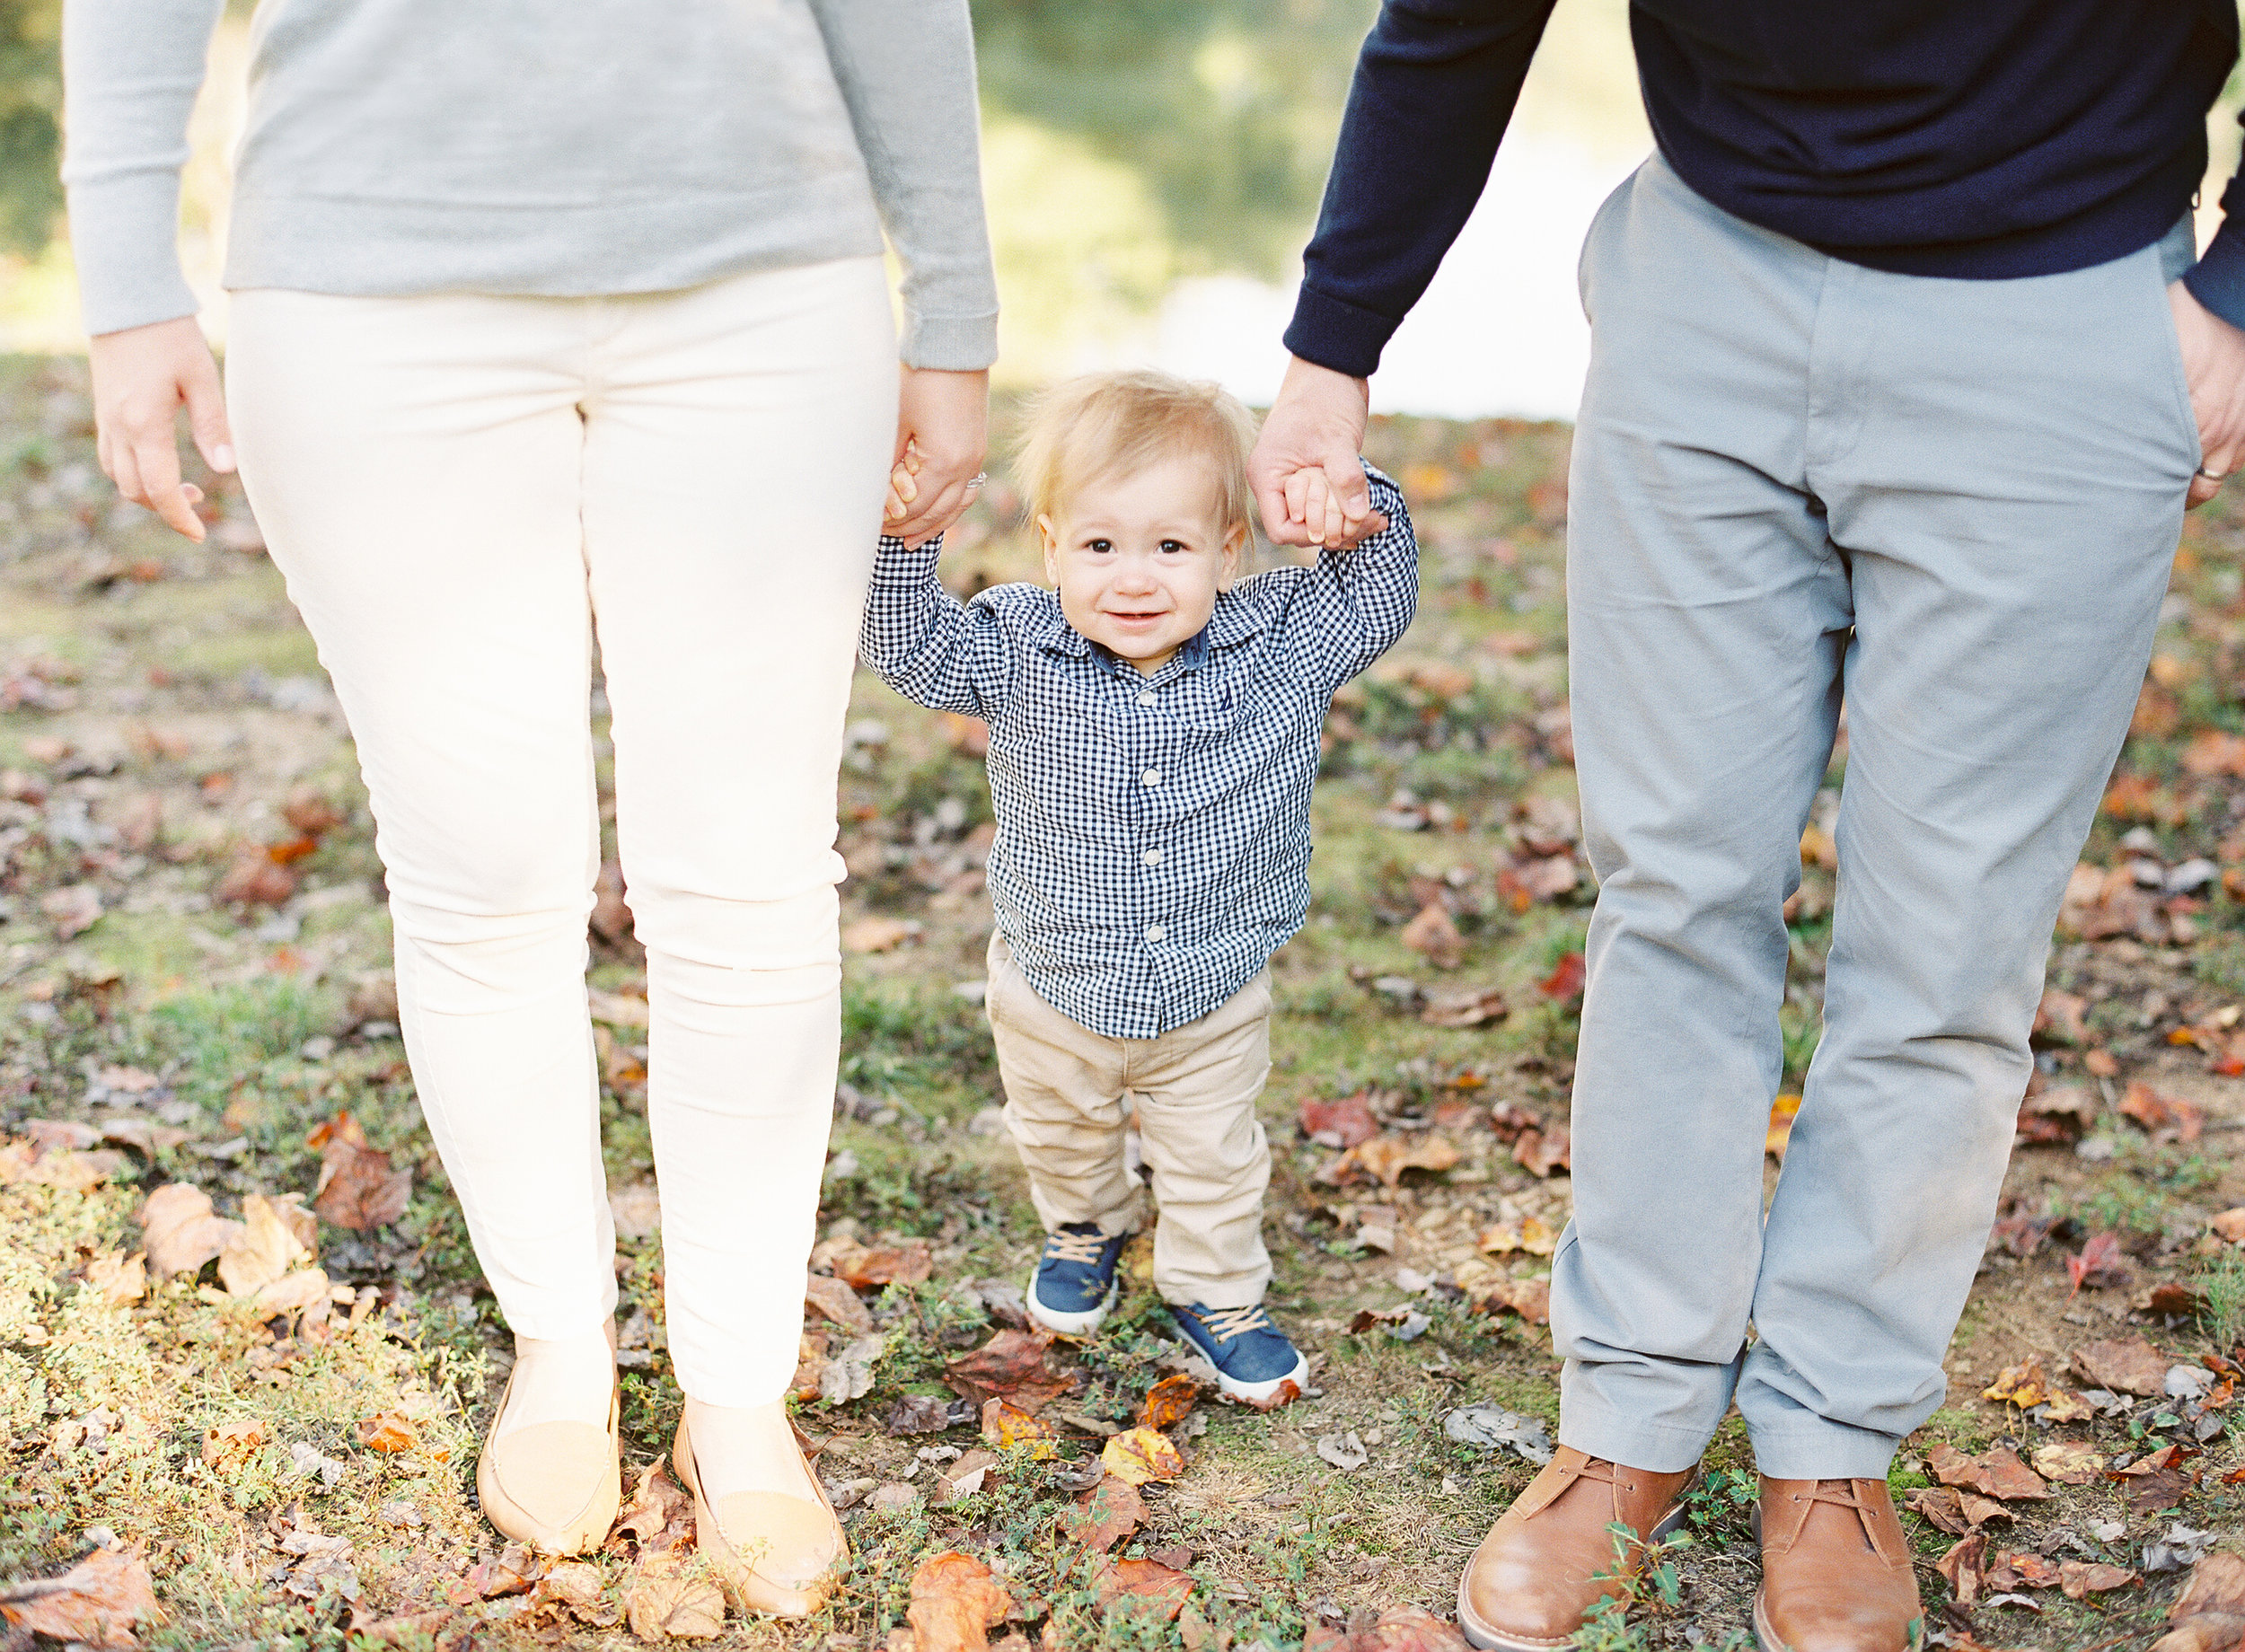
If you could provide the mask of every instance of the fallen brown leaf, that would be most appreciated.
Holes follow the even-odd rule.
[[[1429,902],[1405,925],[1398,936],[1403,945],[1420,953],[1438,969],[1456,968],[1464,959],[1464,940],[1446,908],[1439,902]]]
[[[297,887],[297,875],[286,866],[277,863],[263,846],[251,846],[242,848],[212,890],[212,900],[221,905],[285,905],[294,897]]]
[[[525,1608],[529,1621],[535,1623],[541,1616],[558,1624],[564,1615],[594,1628],[612,1627],[623,1616],[618,1603],[606,1599],[603,1578],[596,1564],[580,1560],[554,1560],[537,1585]]]
[[[2231,1652],[2245,1640],[2245,1560],[2231,1553],[2212,1553],[2197,1563],[2182,1592],[2168,1612],[2169,1632],[2154,1644],[2150,1652]]]
[[[1185,1468],[1181,1454],[1167,1436],[1150,1428],[1140,1427],[1122,1431],[1108,1440],[1101,1452],[1101,1462],[1107,1473],[1133,1486],[1174,1480],[1182,1475]]]
[[[1313,1623],[1306,1632],[1302,1652],[1468,1652],[1467,1641],[1455,1624],[1420,1607],[1408,1605],[1383,1611],[1372,1622],[1347,1630],[1334,1630],[1320,1623]]]
[[[240,1296],[252,1296],[287,1272],[300,1260],[309,1260],[310,1250],[299,1238],[295,1226],[262,1195],[252,1193],[243,1197],[241,1229],[230,1236],[217,1261],[220,1280],[229,1294]]]
[[[825,1251],[837,1277],[857,1290],[869,1290],[897,1283],[920,1283],[932,1277],[932,1259],[928,1241],[914,1238],[896,1244],[866,1247],[850,1242],[832,1245]]]
[[[1375,1175],[1385,1186],[1396,1187],[1404,1173],[1414,1169],[1439,1174],[1459,1164],[1463,1156],[1454,1145],[1437,1133],[1426,1132],[1409,1138],[1396,1134],[1384,1134],[1353,1147],[1344,1157]]]
[[[2179,1139],[2185,1143],[2197,1142],[2203,1129],[2205,1113],[2200,1105],[2186,1098],[2160,1093],[2140,1079],[2129,1082],[2118,1110],[2137,1122],[2156,1139]]]
[[[626,1622],[631,1633],[642,1641],[712,1639],[723,1633],[726,1605],[720,1586],[707,1577],[683,1575],[675,1557],[661,1553],[635,1567],[623,1584]]]
[[[1001,1450],[1018,1446],[1028,1446],[1035,1458],[1046,1459],[1053,1455],[1059,1432],[1027,1411],[1000,1397],[993,1396],[981,1407],[981,1432],[985,1441]]]
[[[102,916],[102,904],[98,888],[87,883],[52,889],[40,897],[40,911],[51,922],[57,940],[67,942],[92,927]]]
[[[465,1578],[450,1591],[454,1604],[526,1593],[544,1573],[541,1563],[524,1544],[510,1542],[497,1557],[480,1560],[471,1567]]]
[[[806,1274],[806,1307],[853,1334],[861,1335],[872,1331],[874,1323],[870,1311],[846,1281],[823,1275]]]
[[[387,1410],[358,1419],[354,1428],[355,1437],[363,1448],[381,1454],[393,1454],[411,1451],[418,1443],[418,1434],[409,1419],[400,1410]]]
[[[2036,1449],[2032,1454],[2033,1467],[2048,1481],[2077,1486],[2094,1483],[2105,1469],[2107,1459],[2083,1441],[2053,1441]]]
[[[2089,1385],[2117,1393],[2148,1396],[2162,1393],[2169,1360],[2141,1336],[2088,1344],[2072,1355],[2073,1366]]]
[[[1144,1398],[1138,1419],[1140,1426],[1166,1431],[1186,1419],[1198,1402],[1201,1393],[1201,1384],[1184,1373],[1173,1373],[1156,1383]]]
[[[1126,1559],[1109,1561],[1094,1571],[1092,1586],[1101,1606],[1109,1613],[1146,1622],[1167,1622],[1175,1619],[1191,1598],[1193,1581],[1189,1574],[1152,1559]]]
[[[1456,994],[1431,995],[1420,1017],[1424,1024],[1449,1028],[1473,1028],[1502,1020],[1509,1015],[1509,1006],[1501,989],[1470,989]]]
[[[614,1550],[625,1537],[643,1554],[681,1551],[690,1546],[693,1536],[692,1500],[666,1472],[664,1457],[660,1456],[639,1471],[630,1494],[612,1529],[606,1544]]]
[[[321,1151],[321,1166],[313,1201],[320,1217],[337,1226],[358,1232],[388,1225],[403,1214],[411,1194],[411,1170],[392,1168],[388,1153],[371,1147],[355,1117],[346,1112],[315,1128],[307,1138],[308,1145]]]
[[[1987,1539],[1984,1533],[1974,1531],[1947,1550],[1936,1562],[1936,1569],[1950,1582],[1958,1605],[1968,1608],[1975,1604],[1982,1589]]]
[[[1496,1255],[1520,1253],[1539,1256],[1549,1256],[1554,1253],[1557,1236],[1544,1221],[1531,1217],[1517,1224],[1501,1224],[1483,1230],[1477,1242],[1477,1248],[1483,1253]]]
[[[2109,1233],[2091,1235],[2079,1254],[2067,1258],[2067,1271],[2076,1291],[2084,1287],[2105,1287],[2125,1285],[2130,1278],[2126,1263],[2116,1236]]]
[[[1567,1126],[1554,1125],[1545,1131],[1530,1130],[1522,1134],[1514,1144],[1514,1159],[1537,1177],[1546,1179],[1556,1170],[1571,1170],[1571,1135]]]
[[[2106,1563],[2066,1560],[2059,1565],[2059,1586],[2068,1598],[2080,1600],[2091,1594],[2109,1592],[2142,1581],[2136,1572]]]
[[[2216,1236],[2228,1243],[2245,1245],[2245,1206],[2224,1210],[2211,1218],[2210,1228]]]
[[[2003,1369],[1993,1384],[1983,1391],[1983,1398],[2006,1402],[2024,1410],[2043,1402],[2049,1392],[2049,1384],[2041,1356],[2031,1353],[2025,1360]]]
[[[27,1640],[36,1634],[92,1648],[121,1649],[137,1646],[132,1625],[155,1616],[156,1606],[146,1567],[138,1556],[124,1550],[99,1549],[59,1577],[20,1582],[0,1588],[0,1616]]]
[[[913,1635],[916,1652],[985,1652],[989,1630],[1005,1621],[1016,1609],[1012,1597],[983,1562],[955,1551],[940,1552],[921,1561],[911,1579],[907,1620]]]
[[[1079,1500],[1075,1512],[1062,1514],[1059,1522],[1063,1534],[1096,1551],[1104,1551],[1140,1530],[1149,1516],[1136,1484],[1110,1473]]]
[[[1971,1529],[1971,1523],[1964,1516],[1958,1491],[1948,1487],[1921,1487],[1911,1489],[1906,1498],[1904,1507],[1952,1536],[1966,1536]]]
[[[242,1419],[216,1424],[206,1430],[201,1448],[201,1462],[222,1477],[233,1477],[266,1444],[269,1437],[264,1423],[255,1419]]]
[[[161,1276],[196,1271],[220,1254],[242,1224],[214,1216],[210,1197],[189,1182],[172,1182],[149,1194],[141,1214],[148,1263]]]
[[[1999,1447],[1974,1458],[1945,1444],[1937,1444],[1926,1454],[1927,1469],[1943,1484],[1977,1491],[1985,1496],[2007,1501],[2040,1498],[2048,1496],[2048,1487],[2008,1447]]]
[[[1997,1555],[1987,1569],[1985,1580],[1993,1590],[2002,1591],[2056,1586],[2061,1581],[2061,1569],[2059,1565],[2033,1551],[2005,1551]]]
[[[1368,1092],[1361,1090],[1334,1100],[1311,1099],[1301,1102],[1299,1112],[1299,1129],[1304,1136],[1326,1147],[1343,1149],[1353,1147],[1378,1135],[1379,1126],[1370,1109]]]
[[[1542,1325],[1549,1323],[1550,1285],[1548,1279],[1500,1279],[1476,1300],[1475,1305],[1482,1313],[1493,1314],[1508,1309],[1532,1324]]]
[[[447,1644],[441,1632],[453,1614],[452,1608],[443,1607],[410,1611],[379,1618],[367,1617],[353,1605],[347,1635],[351,1647],[382,1648]]]
[[[128,1255],[117,1251],[101,1253],[87,1264],[87,1281],[110,1306],[119,1306],[141,1299],[146,1292],[145,1257],[142,1252]]]
[[[946,1365],[946,1384],[978,1406],[993,1397],[1003,1398],[1032,1413],[1077,1385],[1075,1375],[1054,1366],[1051,1358],[1052,1333],[1041,1330],[1023,1331],[1008,1328],[997,1331],[987,1344]]]
[[[1584,954],[1580,952],[1570,952],[1563,956],[1549,974],[1538,983],[1537,990],[1545,997],[1556,1001],[1565,1001],[1580,996],[1587,986],[1587,970]]]

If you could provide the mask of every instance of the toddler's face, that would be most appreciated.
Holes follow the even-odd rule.
[[[1219,591],[1229,585],[1246,535],[1245,525],[1226,530],[1219,518],[1219,488],[1208,463],[1180,454],[1131,474],[1104,478],[1076,489],[1059,519],[1039,515],[1048,578],[1055,581],[1064,616],[1078,632],[1150,675],[1208,623]]]

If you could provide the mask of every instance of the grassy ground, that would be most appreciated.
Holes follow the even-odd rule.
[[[415,1106],[383,979],[388,947],[370,825],[333,699],[233,488],[216,485],[212,542],[189,548],[117,506],[94,468],[81,364],[17,359],[0,367],[0,1577],[39,1578],[111,1542],[147,1560],[161,1607],[143,1639],[174,1647],[459,1643],[464,1634],[604,1645],[645,1562],[625,1541],[570,1586],[509,1592],[471,1501],[475,1431],[505,1370],[505,1340]],[[901,1627],[920,1561],[955,1548],[996,1565],[1031,1631],[1071,1647],[1288,1647],[1409,1603],[1446,1613],[1463,1558],[1533,1466],[1445,1434],[1455,1408],[1487,1401],[1553,1424],[1555,1365],[1545,1327],[1481,1305],[1545,1274],[1533,1226],[1564,1223],[1569,1182],[1521,1164],[1521,1131],[1564,1126],[1575,1021],[1564,975],[1593,895],[1578,855],[1563,696],[1564,427],[1391,420],[1375,429],[1371,453],[1404,482],[1426,545],[1422,619],[1395,656],[1342,697],[1318,799],[1315,915],[1276,962],[1272,1305],[1313,1354],[1316,1393],[1272,1415],[1205,1403],[1171,1429],[1184,1471],[1147,1489],[1148,1526],[1117,1550],[1190,1573],[1189,1611],[1133,1611],[1057,1525],[1106,1431],[1131,1423],[1167,1350],[1139,1252],[1121,1313],[1095,1342],[1052,1356],[1081,1386],[1046,1408],[1066,1441],[1050,1460],[1017,1446],[974,1492],[943,1500],[976,1424],[898,1433],[914,1399],[949,1401],[945,1366],[996,1332],[1039,1238],[1018,1170],[995,1126],[996,1081],[975,1002],[989,914],[978,858],[989,807],[972,731],[861,681],[842,793],[850,936],[844,1076],[823,1220],[826,1265],[848,1273],[858,1245],[902,1244],[902,1280],[867,1293],[870,1333],[814,1322],[835,1397],[802,1405],[861,1560],[829,1616],[790,1633],[732,1621],[731,1640],[873,1647]],[[2221,505],[2191,519],[2137,728],[2086,859],[2114,876],[2081,880],[2053,959],[2043,1134],[2015,1156],[2001,1230],[1950,1357],[1950,1402],[1906,1447],[1894,1481],[1914,1490],[1959,1450],[2086,1442],[2116,1470],[2182,1440],[2179,1473],[2053,1486],[1987,1526],[1990,1548],[2132,1569],[2177,1519],[2229,1542],[2240,1525],[2226,1395],[2140,1397],[2082,1423],[1981,1398],[2002,1370],[2038,1354],[2054,1382],[2082,1346],[2143,1335],[2174,1366],[2228,1354],[2245,1332],[2245,1263],[2212,1219],[2245,1201],[2238,1145],[2245,945],[2245,806],[2239,517]],[[666,1448],[677,1406],[663,1342],[632,943],[605,909],[598,946],[609,1171],[623,1237],[627,1452],[637,1467]],[[1956,1539],[1911,1514],[1934,1632],[1949,1645],[2079,1648],[2147,1642],[2181,1575],[2172,1570],[2082,1599],[2022,1586],[2029,1605],[1959,1604],[1933,1562]],[[130,1287],[145,1195],[182,1181],[240,1217],[251,1195],[313,1197],[324,1168],[340,1179],[263,1296],[239,1260]],[[1755,1573],[1738,1480],[1701,1498],[1674,1607],[1646,1601],[1615,1646],[1723,1645],[1743,1631]],[[1815,1040],[1831,883],[1812,832],[1783,1022],[1794,1088]],[[1448,1168],[1342,1173],[1299,1111],[1362,1091],[1384,1137]],[[964,585],[1027,572],[1001,485],[955,536],[946,568]],[[1427,1019],[1487,991],[1510,1013],[1473,1027]],[[1751,1469],[1735,1418],[1708,1459],[1727,1478]],[[402,1208],[381,1207],[377,1154],[412,1178]],[[348,1112],[368,1147],[313,1133]],[[1483,1251],[1502,1226],[1532,1248]]]

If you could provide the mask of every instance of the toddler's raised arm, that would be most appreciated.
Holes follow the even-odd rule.
[[[1322,549],[1313,568],[1279,570],[1294,581],[1286,609],[1286,631],[1306,672],[1329,691],[1367,668],[1404,634],[1414,616],[1418,590],[1418,553],[1414,532],[1399,488],[1386,474],[1367,463],[1372,510],[1387,517],[1387,525],[1352,549]]]
[[[998,611],[987,602],[962,603],[938,577],[942,536],[909,549],[901,540],[885,536],[879,541],[860,635],[859,654],[865,663],[901,695],[928,707],[990,718],[1001,707],[1013,681],[1015,657]]]

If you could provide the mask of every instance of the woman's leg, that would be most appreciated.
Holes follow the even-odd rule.
[[[613,725],[621,852],[638,936],[648,950],[651,1119],[662,1198],[669,1343],[682,1387],[695,1405],[776,1416],[797,1361],[803,1287],[832,1113],[839,1037],[836,785],[858,628],[894,439],[897,367],[883,269],[870,258],[739,277],[684,293],[598,301],[593,307],[595,387],[586,400],[584,530]],[[735,1460],[717,1423],[689,1409],[705,1479],[725,1485]],[[757,1436],[793,1459],[784,1428]]]
[[[584,1356],[546,1366],[549,1393],[518,1377],[508,1428],[557,1417],[604,1420],[611,1380],[601,1328],[613,1313],[612,1235],[599,1153],[595,1080],[582,973],[598,836],[588,714],[589,612],[578,520],[582,307],[561,301],[455,297],[377,299],[252,290],[236,297],[228,365],[230,402],[250,499],[347,713],[372,799],[391,895],[401,1023],[421,1103],[465,1215],[479,1260],[515,1332]]]

